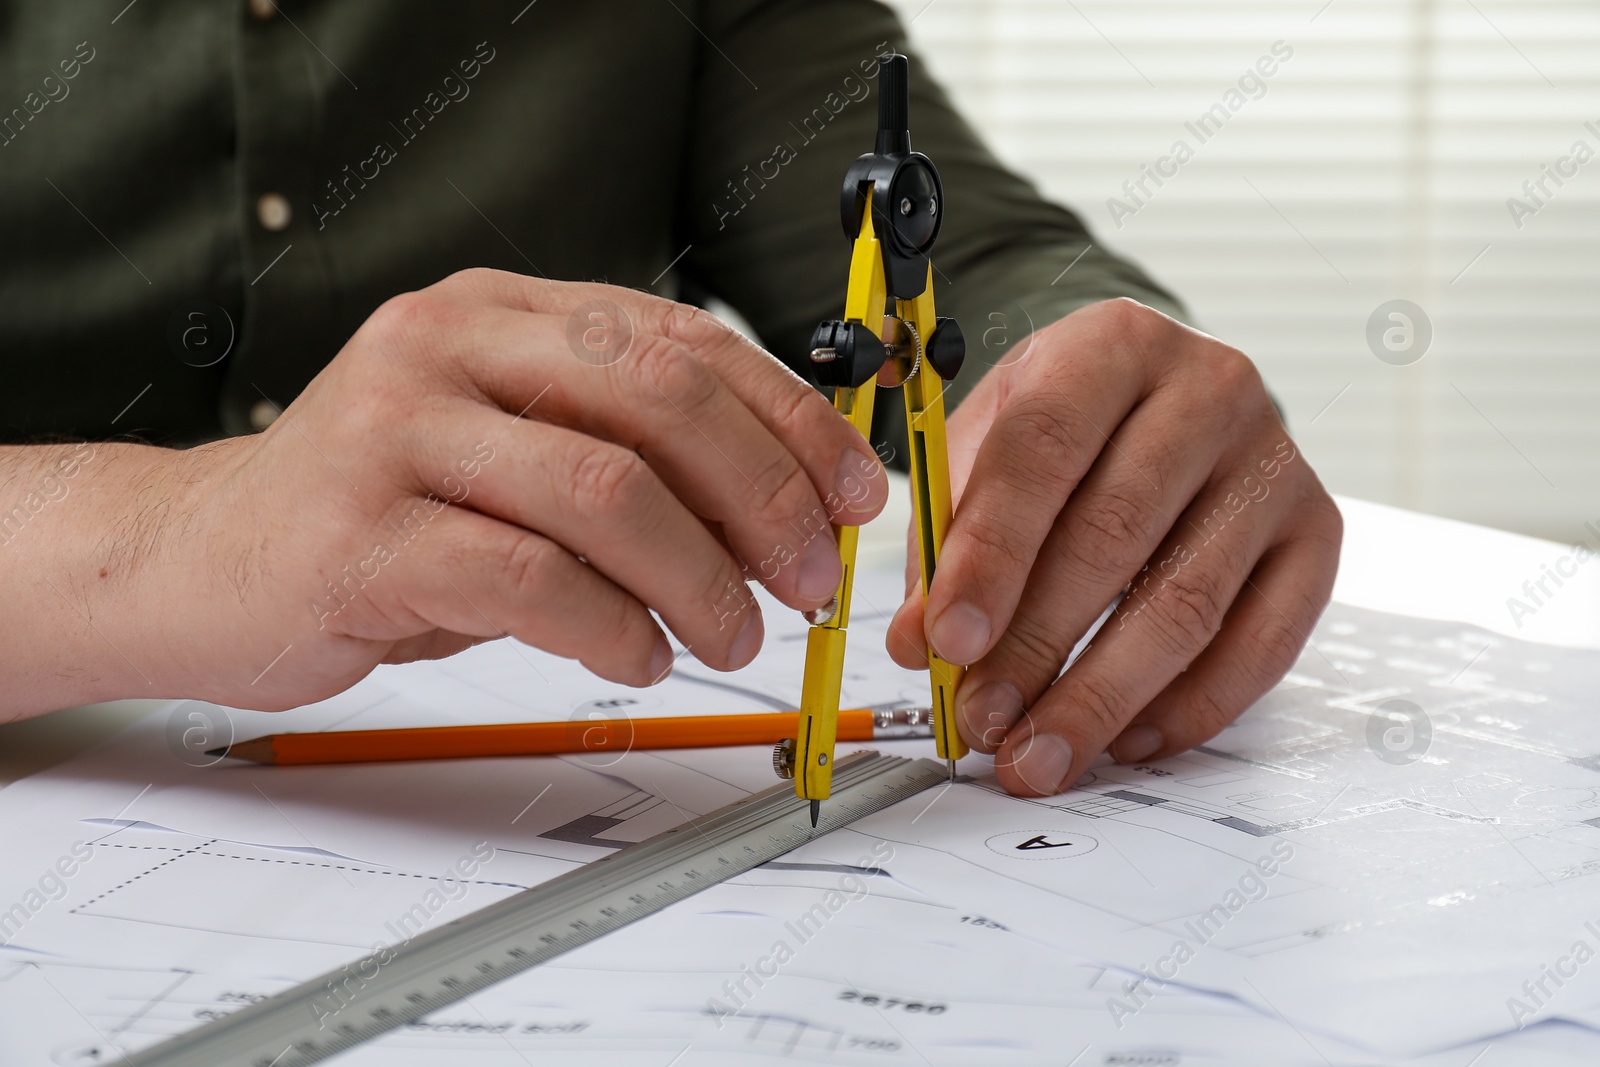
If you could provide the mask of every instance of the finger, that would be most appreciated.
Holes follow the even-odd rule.
[[[670,671],[673,650],[643,605],[553,541],[469,509],[444,506],[412,543],[395,542],[396,600],[419,623],[475,638],[509,636],[560,656],[575,659],[603,679],[631,686],[653,685]]]
[[[837,587],[841,569],[829,511],[796,454],[776,438],[713,370],[675,342],[646,334],[634,336],[627,355],[613,366],[598,367],[558,355],[535,365],[525,357],[529,350],[548,352],[566,344],[562,319],[516,312],[487,312],[477,343],[490,353],[491,395],[504,406],[514,403],[539,376],[551,387],[528,415],[610,440],[640,454],[672,492],[699,516],[722,525],[737,554],[780,600],[794,608],[814,608],[828,602]],[[857,478],[851,491],[859,500],[865,482]],[[850,452],[857,469],[866,464],[859,452]],[[871,452],[857,433],[863,452]]]
[[[1199,745],[1216,735],[1283,678],[1293,666],[1330,597],[1337,565],[1340,525],[1337,510],[1330,504],[1331,520],[1324,520],[1314,533],[1306,533],[1275,546],[1262,559],[1228,613],[1221,632],[1187,670],[1167,685],[1112,742],[1109,752],[1121,763],[1132,763],[1163,758]]]
[[[1021,713],[1056,678],[1071,651],[1099,616],[1150,558],[1217,465],[1227,411],[1194,410],[1181,391],[1167,391],[1142,402],[1120,426],[1066,504],[1046,538],[1004,631],[964,680],[956,698],[957,722],[970,743],[987,753]],[[1193,427],[1184,434],[1185,447],[1172,446],[1171,426]]]
[[[664,335],[697,354],[791,454],[797,457],[823,501],[827,514],[842,523],[860,525],[878,514],[889,497],[886,471],[869,442],[836,411],[829,399],[775,358],[704,310],[664,301],[650,305],[651,320]]]
[[[926,670],[928,666],[927,649],[923,636],[923,603],[919,594],[903,603],[892,618],[886,638],[886,648],[895,663],[908,670]]]
[[[1001,404],[1008,394],[1009,382],[1005,375],[992,373],[984,378],[949,419],[947,438],[950,496],[953,507],[958,506],[983,439],[984,429],[993,424]],[[907,527],[905,579],[905,600],[894,616],[887,634],[886,647],[895,663],[907,669],[918,670],[927,669],[927,642],[925,624],[925,598],[923,594],[915,524],[914,519]]]
[[[905,599],[891,620],[886,636],[886,648],[895,663],[909,670],[927,670],[927,647],[924,625],[924,600],[921,588],[921,570],[916,539],[916,530],[914,519],[907,527],[906,561],[904,571]]]
[[[984,655],[1005,630],[1039,552],[1060,511],[1124,417],[1148,393],[1154,361],[1145,353],[1178,324],[1129,302],[1109,302],[1067,317],[1050,330],[1050,344],[1062,357],[1052,361],[1034,359],[980,448],[967,488],[953,518],[927,608],[928,635],[934,648],[951,663],[972,664]],[[1119,366],[1118,374],[1103,371],[1109,361]]]
[[[863,437],[847,424],[819,392],[751,340],[703,309],[630,290],[620,290],[636,326],[682,345],[711,367],[728,387],[801,462],[831,513],[841,520],[860,524],[878,513],[887,499],[887,481],[880,461]],[[579,300],[608,297],[620,291],[606,286],[565,286],[548,297],[557,310],[566,311]]]
[[[508,305],[543,314],[567,316],[598,301],[612,301],[627,314],[627,331],[635,338],[650,336],[674,342],[705,363],[758,420],[798,459],[831,517],[854,524],[863,522],[879,512],[888,495],[882,464],[865,440],[833,408],[830,402],[782,363],[739,332],[704,310],[644,293],[601,284],[556,283],[495,271],[472,271],[472,282]]]
[[[996,754],[996,773],[1003,786],[1017,795],[1055,795],[1076,779],[1138,713],[1212,641],[1244,582],[1278,530],[1278,522],[1227,518],[1214,531],[1202,524],[1218,513],[1228,517],[1228,491],[1215,486],[1208,488],[1185,513],[1097,637],[1072,668],[1044,692],[1008,733]]]
[[[640,603],[652,609],[701,661],[717,669],[734,669],[753,660],[762,640],[761,612],[745,583],[742,567],[635,452],[575,431],[530,420],[480,416],[474,408],[475,433],[485,441],[500,440],[491,460],[480,464],[476,478],[454,482],[460,488],[450,500],[537,533],[577,555]]]

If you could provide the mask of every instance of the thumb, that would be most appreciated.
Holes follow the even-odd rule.
[[[904,576],[905,586],[905,600],[891,621],[886,637],[886,647],[892,659],[902,667],[913,670],[927,669],[927,662],[920,561],[916,544],[915,518],[907,527],[907,550]]]

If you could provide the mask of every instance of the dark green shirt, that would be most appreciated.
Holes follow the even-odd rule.
[[[127,436],[178,445],[251,430],[263,400],[285,407],[383,300],[470,266],[614,283],[694,299],[717,295],[742,313],[774,352],[797,367],[816,322],[841,312],[849,256],[836,205],[845,166],[874,143],[877,53],[906,49],[905,31],[890,11],[868,0],[550,0],[444,4],[431,0],[145,0],[127,5],[10,0],[0,12],[0,440]],[[1012,341],[1086,303],[1125,294],[1174,312],[1173,300],[1136,268],[1093,246],[1082,223],[993,159],[913,54],[911,140],[939,166],[946,191],[945,224],[934,255],[938,309],[963,322],[970,349],[958,396]]]

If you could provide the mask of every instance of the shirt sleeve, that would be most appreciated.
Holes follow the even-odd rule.
[[[946,211],[933,256],[936,307],[957,319],[968,339],[968,361],[946,400],[957,401],[1024,336],[1087,304],[1119,296],[1131,297],[1181,319],[1187,317],[1176,299],[1135,265],[1099,246],[1076,214],[1044,198],[1030,182],[1003,166],[960,115],[907,42],[905,29],[891,10],[871,0],[727,0],[684,9],[704,33],[680,214],[688,249],[680,266],[685,283],[718,295],[745,316],[771,350],[799,370],[816,322],[841,314],[850,252],[836,206],[848,162],[873,146],[877,117],[877,55],[895,51],[911,55],[911,146],[932,158],[944,184]]]

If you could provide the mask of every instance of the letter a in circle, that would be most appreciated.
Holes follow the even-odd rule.
[[[1052,849],[1070,846],[1073,842],[1069,841],[1055,842],[1049,842],[1044,834],[1040,834],[1014,846],[1016,850]]]

